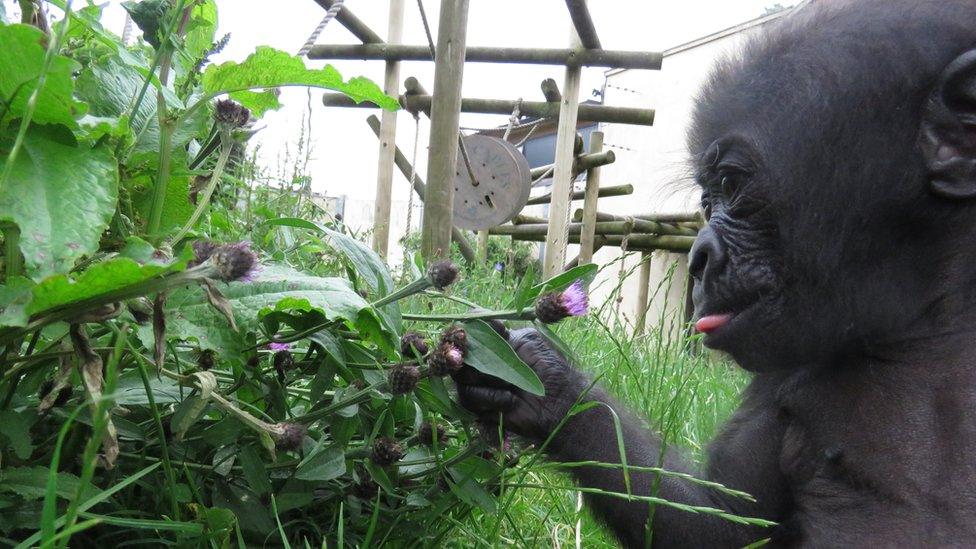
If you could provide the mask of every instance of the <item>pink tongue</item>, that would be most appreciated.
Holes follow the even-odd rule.
[[[695,325],[696,331],[707,334],[720,328],[728,322],[732,318],[732,314],[722,314],[720,315],[711,315],[700,318]]]

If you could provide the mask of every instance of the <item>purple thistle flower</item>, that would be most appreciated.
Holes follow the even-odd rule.
[[[280,351],[285,351],[290,350],[291,344],[287,343],[271,342],[268,346],[269,350],[277,352]]]
[[[455,373],[463,366],[464,355],[461,349],[449,342],[442,342],[429,358],[428,363],[431,373],[436,376],[443,376]]]
[[[586,314],[588,307],[588,297],[581,280],[577,280],[562,292],[553,292],[545,294],[538,299],[535,307],[536,317],[542,322],[548,324],[558,322],[570,316],[581,316]]]

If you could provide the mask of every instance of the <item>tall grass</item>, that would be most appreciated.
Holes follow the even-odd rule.
[[[571,348],[577,366],[594,377],[613,395],[648,423],[648,428],[655,430],[666,444],[680,448],[691,462],[701,462],[705,445],[738,404],[740,392],[748,380],[747,376],[732,364],[703,350],[695,337],[691,336],[678,315],[661,318],[643,334],[635,337],[632,328],[619,321],[614,309],[621,288],[618,283],[604,303],[593,304],[595,311],[586,317],[565,321],[557,327],[557,333]],[[617,547],[614,539],[580,506],[579,491],[564,488],[572,485],[571,479],[538,460],[526,471],[519,471],[508,477],[509,482],[544,488],[514,488],[503,485],[498,514],[476,511],[462,518],[448,518],[454,529],[445,541],[447,547],[494,547],[511,545],[529,547],[575,547],[578,538],[584,547]],[[469,273],[453,290],[456,296],[495,306],[502,306],[517,283],[513,276],[503,275],[485,267]],[[410,305],[418,310],[454,308],[459,305],[440,301],[427,303],[423,297]],[[651,305],[667,298],[669,285],[677,282],[668,277],[651,295]],[[616,263],[603,268],[616,271]]]

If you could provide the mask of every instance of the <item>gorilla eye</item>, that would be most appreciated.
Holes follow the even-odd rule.
[[[733,197],[735,192],[739,189],[739,177],[735,175],[723,175],[720,182],[721,189],[724,195],[729,198]]]
[[[702,208],[705,220],[708,221],[711,216],[712,208],[710,199],[707,195],[703,195],[701,199],[701,208]]]

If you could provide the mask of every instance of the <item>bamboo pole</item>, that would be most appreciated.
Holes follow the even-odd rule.
[[[383,40],[355,15],[354,15],[345,4],[337,15],[335,19],[347,29],[362,42],[365,44],[383,44]],[[334,2],[331,0],[315,0],[323,9],[327,10],[331,8]]]
[[[482,265],[487,261],[489,233],[487,230],[479,230],[477,233],[477,261]]]
[[[589,49],[602,49],[592,18],[586,6],[586,0],[566,0],[567,7],[577,34],[580,38],[583,47]]]
[[[512,225],[533,224],[547,224],[548,220],[544,218],[526,215],[524,214],[518,214],[512,221]]]
[[[698,230],[694,228],[668,223],[660,223],[646,220],[635,217],[635,230],[648,233],[677,235],[686,236],[697,236]],[[625,216],[621,216],[600,212],[596,212],[596,222],[623,221],[629,219]],[[581,222],[584,216],[584,209],[577,209],[572,218],[574,222]]]
[[[628,238],[627,251],[646,251],[663,250],[681,253],[688,253],[694,241],[694,238],[685,236],[637,234],[630,234]],[[513,240],[533,242],[546,242],[546,235],[533,234],[531,235],[511,235]],[[605,235],[606,242],[605,246],[621,247],[624,235]],[[569,235],[569,243],[579,243],[579,235]]]
[[[508,224],[495,227],[489,230],[491,234],[520,236],[525,235],[546,235],[548,224],[531,223],[527,224],[512,225]],[[599,222],[594,224],[595,235],[621,235],[635,232],[644,233],[637,228],[637,220],[631,221],[621,221]],[[579,236],[583,228],[583,223],[576,222],[567,224],[566,229],[570,235]]]
[[[600,166],[606,165],[615,162],[615,153],[611,150],[598,153],[578,155],[575,159],[574,164],[574,170],[577,174],[591,169]],[[545,165],[530,169],[530,177],[534,179],[538,178],[553,169],[553,165]]]
[[[583,104],[579,108],[578,121],[584,121],[652,126],[656,112],[652,109]],[[462,98],[460,112],[486,114],[511,114],[518,102],[510,100],[475,98]],[[561,102],[523,101],[519,111],[526,116],[555,119],[559,116]],[[352,98],[340,93],[325,93],[322,98],[323,105],[331,107],[360,108],[378,108],[375,104],[365,101],[358,103]],[[432,99],[429,94],[408,94],[400,97],[401,105],[410,112],[429,111]]]
[[[651,264],[652,257],[650,252],[644,251],[641,254],[641,261],[638,280],[637,313],[637,323],[635,327],[635,337],[643,334],[645,330],[646,318],[649,305],[649,291]]]
[[[579,261],[583,263],[590,263],[593,257],[597,206],[599,194],[600,172],[599,167],[592,167],[587,173],[582,220],[582,229],[580,243]],[[596,131],[591,134],[590,141],[590,155],[602,152],[604,135],[602,131]]]
[[[475,251],[461,230],[456,227],[452,227],[451,232],[452,240],[457,243],[461,254],[467,262],[472,263],[475,261]],[[403,176],[409,181],[413,169],[409,161],[399,148],[394,145],[394,163],[400,171]],[[424,181],[419,175],[415,175],[414,179],[413,192],[416,192],[422,201],[426,198],[426,186]],[[367,117],[367,123],[378,138],[380,131],[380,120],[374,115]]]
[[[389,243],[392,200],[392,187],[394,167],[394,157],[397,117],[397,112],[384,110],[381,114],[381,123],[379,136],[379,147],[376,196],[374,206],[373,249],[383,257],[387,256]],[[390,0],[389,6],[388,43],[399,43],[402,39],[404,7],[404,0]],[[384,83],[384,93],[393,96],[399,96],[399,61],[388,61],[385,68]]]
[[[454,180],[458,150],[459,117],[461,102],[461,88],[465,56],[465,46],[469,0],[441,2],[437,40],[433,97],[431,108],[431,126],[428,159],[427,190],[425,202],[422,231],[422,255],[429,262],[438,257],[447,257],[450,252],[451,230],[453,226],[453,210]],[[429,57],[430,52],[424,48]]]
[[[629,195],[633,193],[633,186],[629,184],[624,185],[610,186],[599,189],[598,197],[608,197]],[[550,203],[553,194],[548,194],[530,198],[525,205],[534,205]],[[577,191],[572,193],[571,200],[579,200],[585,198],[585,191]]]
[[[619,51],[596,49],[578,49],[578,43],[574,48],[559,49],[487,47],[466,47],[463,60],[469,62],[505,63],[596,67],[630,69],[659,70],[664,56],[658,52]],[[314,45],[308,55],[308,59],[341,60],[427,61],[432,61],[428,46],[420,45],[397,45],[377,43],[370,43],[361,45]]]
[[[693,213],[669,214],[640,214],[633,216],[636,218],[651,221],[669,223],[695,223],[702,224],[704,221],[700,213],[695,212]]]

